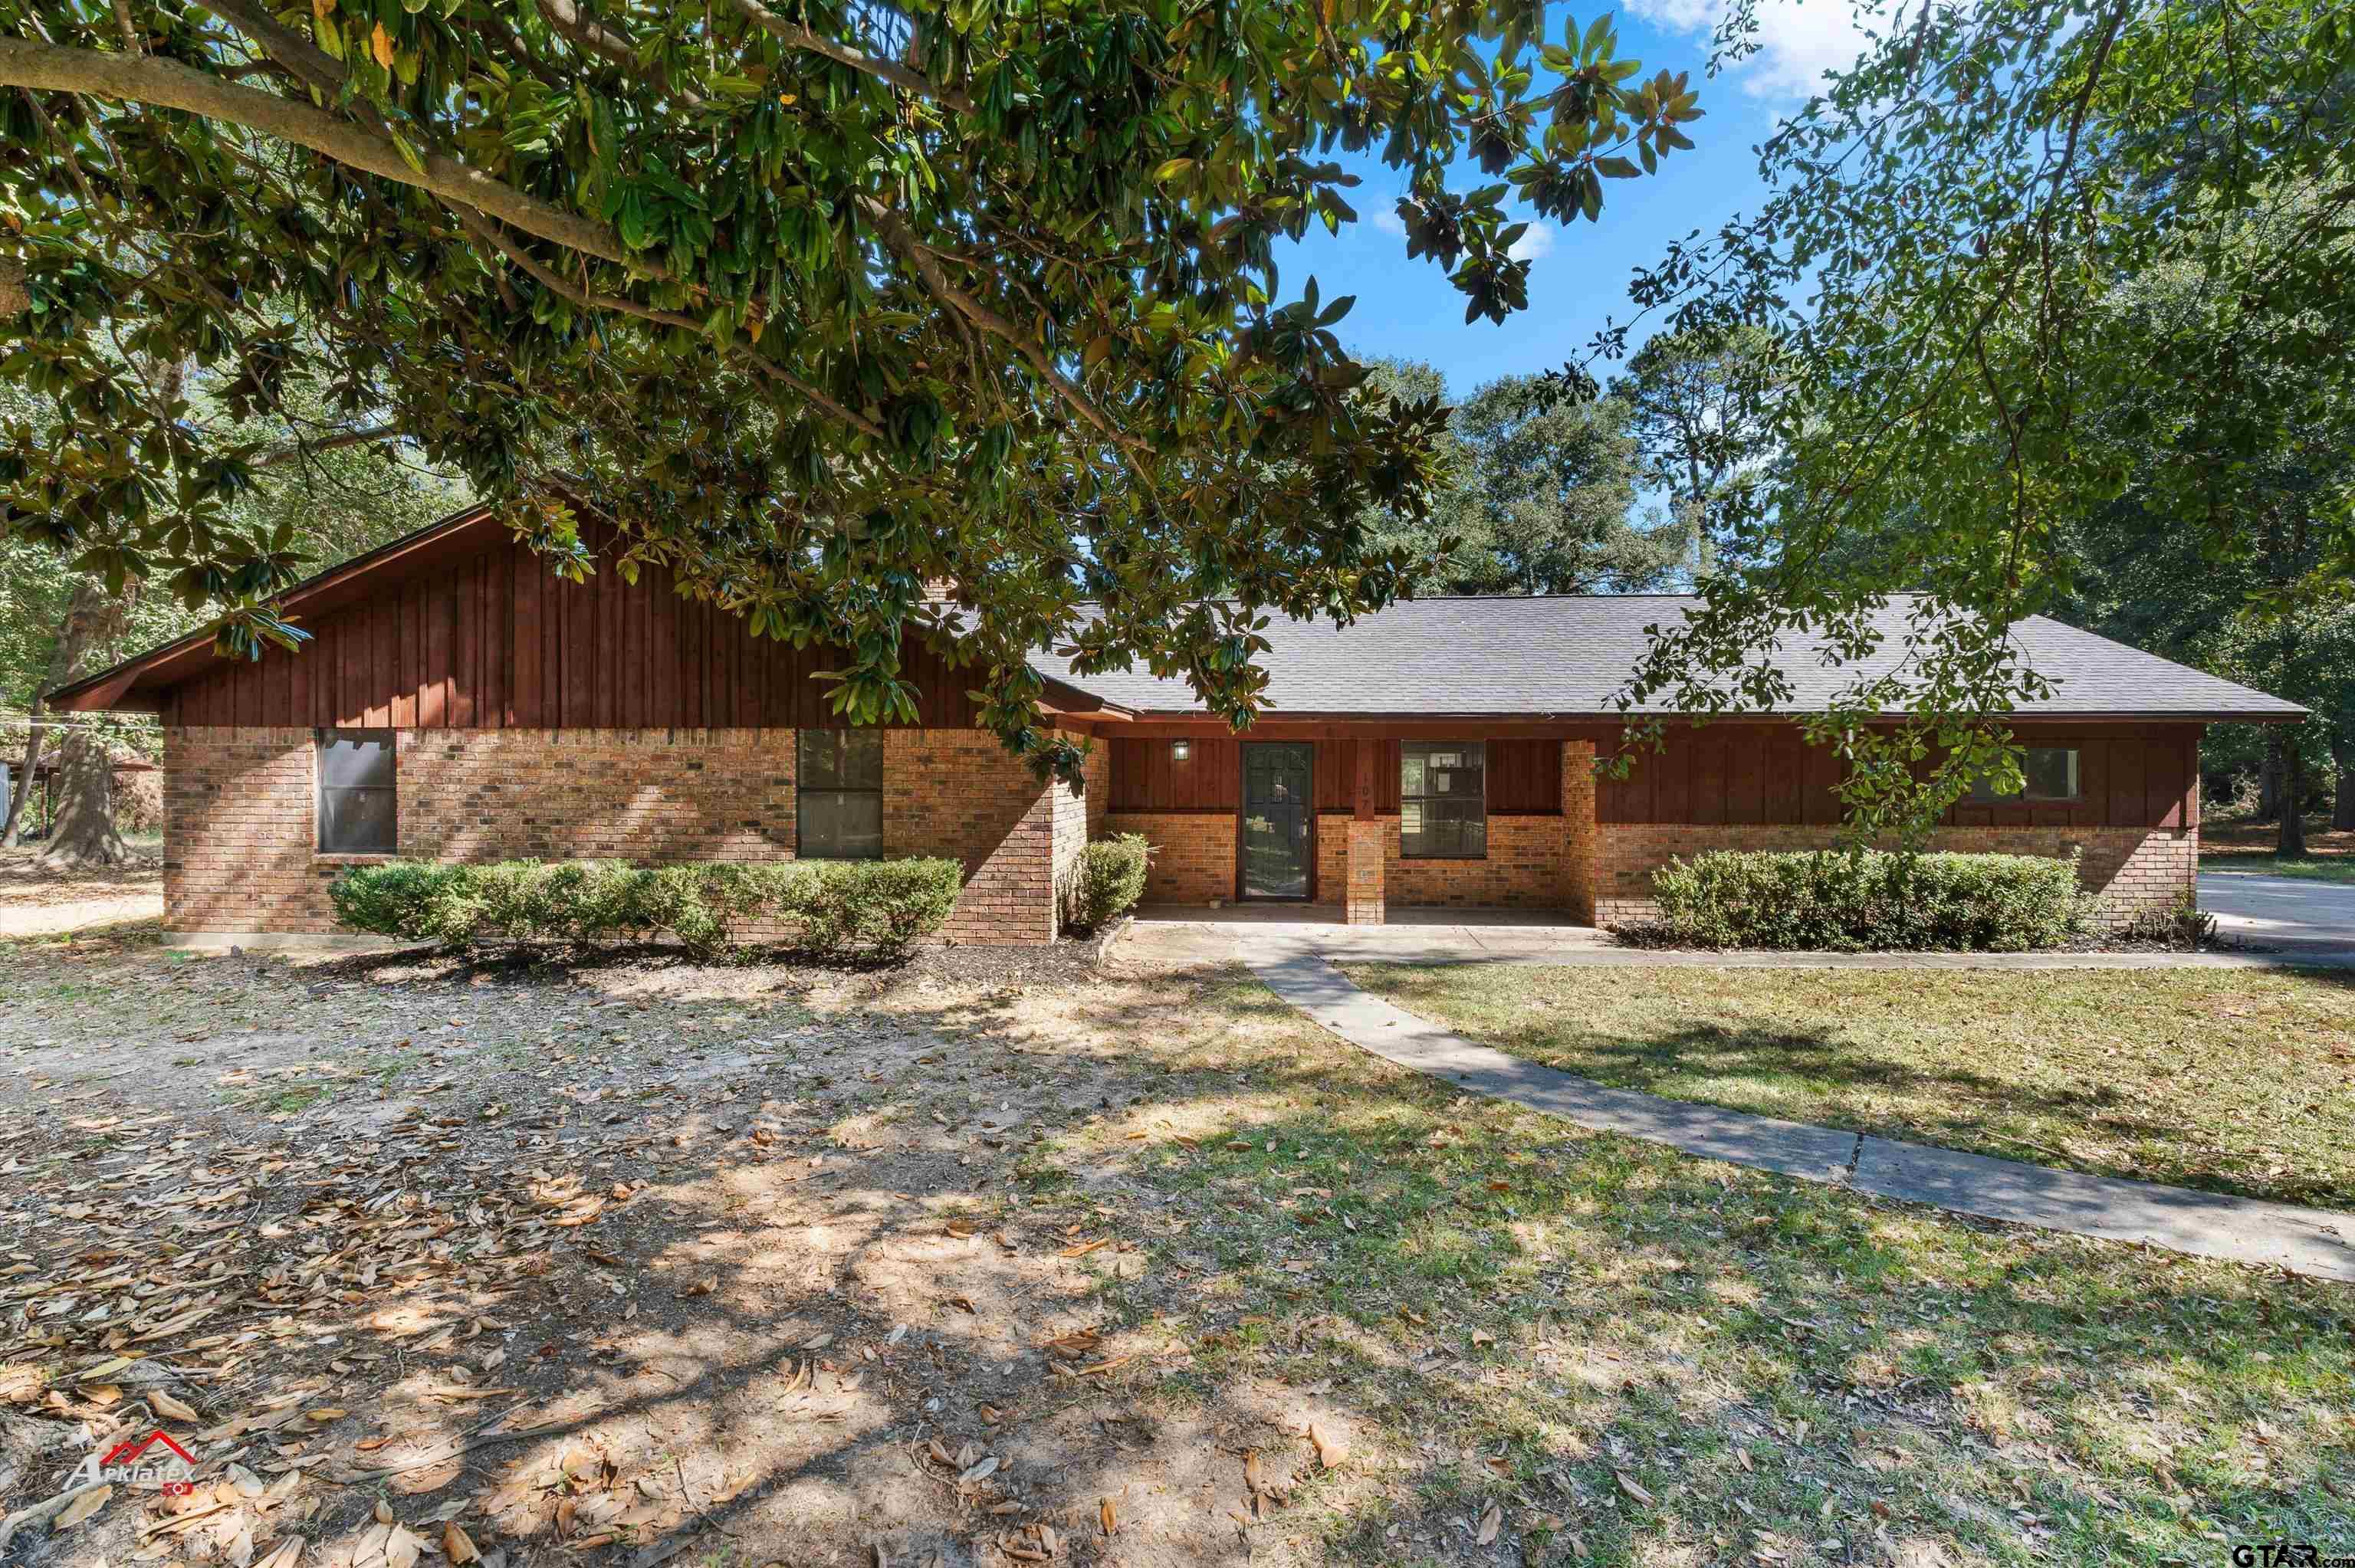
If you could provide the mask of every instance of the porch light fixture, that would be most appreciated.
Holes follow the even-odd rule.
[[[1182,762],[1189,759],[1191,749],[1190,741],[1186,739],[1177,739],[1172,742],[1171,755],[1174,760]]]

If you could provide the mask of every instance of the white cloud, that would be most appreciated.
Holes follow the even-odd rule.
[[[1405,233],[1405,226],[1395,211],[1394,206],[1375,208],[1369,220],[1372,228],[1379,232],[1393,237],[1402,237]]]
[[[1513,260],[1533,262],[1545,257],[1553,250],[1560,230],[1556,226],[1540,219],[1531,219],[1526,231],[1509,247],[1508,255]]]
[[[1757,52],[1732,68],[1749,95],[1764,98],[1805,97],[1819,90],[1825,71],[1850,67],[1869,41],[1859,25],[1849,0],[1757,0]],[[1707,39],[1723,16],[1722,0],[1629,0],[1629,11],[1657,26]]]

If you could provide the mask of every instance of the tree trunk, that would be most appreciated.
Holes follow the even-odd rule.
[[[2303,858],[2308,853],[2303,821],[2302,800],[2304,783],[2303,756],[2294,733],[2295,726],[2280,725],[2274,726],[2270,744],[2277,758],[2277,773],[2281,781],[2280,819],[2275,854],[2277,858]]]
[[[43,731],[41,720],[44,695],[48,686],[56,683],[53,679],[34,694],[29,705],[29,733],[23,761],[16,773],[16,786],[10,793],[4,826],[0,826],[0,848],[18,848],[26,805],[35,788],[35,775]]]
[[[2261,821],[2275,821],[2280,813],[2281,788],[2280,750],[2277,733],[2268,743],[2266,753],[2259,769],[2260,785],[2257,820]]]
[[[2331,827],[2336,831],[2355,831],[2355,736],[2334,736],[2330,745],[2336,775]]]
[[[89,727],[78,726],[66,730],[56,773],[59,805],[41,858],[45,864],[67,867],[122,864],[130,855],[113,818],[112,793],[112,758],[102,737]]]
[[[116,863],[123,857],[124,848],[107,814],[110,810],[111,768],[104,746],[90,730],[77,724],[63,730],[66,740],[57,781],[61,788],[45,858],[62,863]],[[78,678],[91,650],[120,632],[127,619],[135,587],[128,587],[122,598],[112,597],[97,580],[86,579],[78,584],[52,650],[47,678],[34,703],[35,716],[27,747],[27,794],[31,788],[31,760],[37,758],[45,726],[39,719],[40,704],[48,693]],[[20,822],[13,821],[5,842],[13,847]],[[105,821],[103,833],[91,827],[92,814]],[[63,830],[70,826],[75,836],[69,840]]]

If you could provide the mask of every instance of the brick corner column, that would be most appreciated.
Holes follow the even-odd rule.
[[[1344,922],[1350,925],[1380,925],[1386,923],[1385,864],[1387,849],[1385,825],[1377,813],[1379,747],[1369,739],[1357,744],[1352,816],[1348,824]]]
[[[1595,745],[1590,740],[1565,740],[1562,744],[1561,773],[1564,906],[1580,924],[1593,925],[1597,914],[1595,883],[1599,847],[1596,816]]]
[[[1385,883],[1385,832],[1382,821],[1352,818],[1348,824],[1347,879],[1345,921],[1350,925],[1380,925],[1386,922]]]

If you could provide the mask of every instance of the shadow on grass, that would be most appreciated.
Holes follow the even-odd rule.
[[[2345,1541],[2354,1534],[2347,1291],[2099,1245],[2019,1234],[1678,1156],[1461,1096],[1332,1042],[1243,975],[1208,969],[1086,985],[1050,1027],[1002,991],[942,997],[898,984],[861,999],[863,1016],[920,1036],[931,1075],[961,1089],[1043,1072],[1072,1084],[1034,1141],[994,1150],[964,1123],[912,1126],[894,1149],[815,1105],[813,1136],[842,1167],[821,1242],[751,1224],[743,1195],[803,1155],[734,1138],[645,1153],[648,1192],[553,1250],[503,1308],[527,1346],[503,1375],[536,1400],[593,1391],[599,1407],[524,1446],[474,1456],[454,1488],[483,1493],[511,1458],[588,1439],[717,1458],[745,1481],[670,1538],[613,1542],[610,1560],[652,1563],[665,1546],[765,1559],[988,1562],[999,1532],[1051,1520],[1070,1562],[1247,1562],[1289,1540],[1292,1556],[1370,1563],[1866,1559],[1921,1547],[2074,1562],[2206,1556],[2216,1538]],[[463,1100],[469,1085],[410,1133],[383,1136],[369,1155],[396,1187],[430,1160],[459,1171],[585,1158],[612,1124],[587,1107],[515,1126],[481,1126]],[[320,1201],[288,1184],[249,1216],[252,1269],[302,1264],[301,1221]],[[1052,1320],[1098,1326],[1110,1369],[1074,1377],[1036,1347]],[[820,1353],[862,1385],[845,1417],[787,1414]],[[932,1437],[1011,1456],[999,1484],[959,1488],[924,1456]],[[747,1065],[727,1080],[749,1097],[806,1097],[822,1046],[800,1061]],[[1320,1477],[1299,1433],[1319,1413],[1350,1435],[1356,1458]],[[1255,1525],[1242,1476],[1253,1450],[1289,1497]],[[402,1351],[368,1322],[369,1299],[341,1321],[342,1354]],[[351,1489],[320,1517],[328,1532],[358,1525],[373,1494]],[[1038,1266],[1074,1230],[1124,1245]],[[559,1546],[553,1522],[499,1543],[537,1554]],[[618,1278],[647,1311],[626,1330],[613,1308]],[[611,1135],[651,1134],[637,1106]],[[1491,1502],[1501,1516],[1493,1542],[1475,1535]],[[1106,1497],[1127,1533],[1100,1534]],[[470,984],[467,971],[402,985]]]

